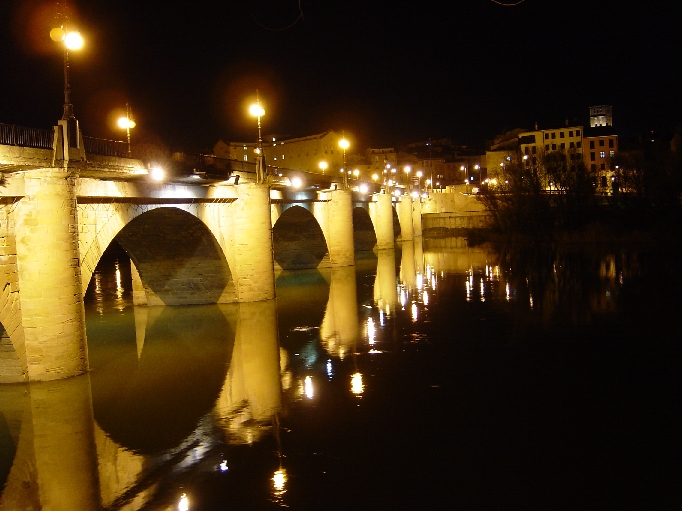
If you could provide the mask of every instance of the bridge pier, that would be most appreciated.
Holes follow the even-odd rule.
[[[414,222],[413,217],[412,198],[408,195],[402,195],[397,208],[398,217],[401,229],[401,233],[400,240],[405,241],[412,240],[414,235]]]
[[[253,184],[240,184],[238,188],[238,200],[231,205],[234,242],[234,264],[232,268],[233,277],[236,284],[238,302],[249,302],[273,299],[275,295],[275,288],[272,231],[269,187],[265,185]]]
[[[25,197],[18,203],[16,221],[16,244],[21,307],[24,332],[28,380],[54,380],[84,373],[88,369],[83,300],[81,288],[81,270],[79,262],[78,225],[74,175],[63,169],[47,168],[25,172]]]
[[[412,213],[413,235],[415,237],[422,237],[422,208],[421,199],[417,199],[412,202]]]
[[[392,196],[388,194],[380,194],[374,195],[374,200],[370,205],[370,211],[375,230],[377,241],[377,250],[393,249],[395,242],[395,235],[393,227],[393,219]]]
[[[354,252],[352,201],[351,192],[345,189],[329,192],[332,200],[328,202],[327,216],[325,220],[322,224],[322,229],[327,241],[330,259],[332,267],[351,266],[355,265]]]

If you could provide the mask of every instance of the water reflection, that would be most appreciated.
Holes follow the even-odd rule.
[[[480,463],[479,452],[509,449],[519,459],[529,454],[510,446],[495,425],[504,423],[528,446],[540,435],[550,453],[555,439],[546,440],[554,423],[543,415],[545,430],[533,430],[532,440],[519,432],[538,418],[539,413],[551,413],[570,421],[581,409],[570,412],[550,408],[557,401],[536,389],[554,387],[535,384],[546,371],[547,360],[529,363],[531,369],[507,366],[506,356],[489,363],[455,347],[462,343],[490,346],[557,339],[576,333],[574,329],[616,317],[607,327],[589,331],[590,339],[609,333],[611,327],[625,335],[632,324],[633,310],[667,310],[673,307],[659,286],[650,286],[652,276],[660,280],[679,270],[673,253],[667,259],[645,251],[600,247],[583,251],[557,247],[468,247],[464,239],[416,240],[402,243],[399,250],[379,252],[354,268],[283,272],[277,276],[277,301],[196,307],[132,307],[124,263],[101,275],[95,287],[110,298],[95,300],[87,318],[91,372],[90,375],[52,383],[0,387],[0,509],[216,509],[253,502],[255,494],[269,502],[294,507],[302,498],[319,503],[324,497],[316,484],[325,489],[356,481],[356,471],[369,480],[384,470],[395,487],[415,487],[420,476],[411,466],[418,466],[431,482],[446,473],[434,452],[456,442],[464,466]],[[459,417],[454,423],[467,441],[449,437],[441,415],[454,407],[440,393],[456,396]],[[541,402],[550,412],[534,405],[526,418],[518,421],[529,402]],[[416,445],[407,456],[404,449],[395,449],[406,438]],[[332,484],[321,476],[330,466],[336,469]],[[488,453],[488,461],[502,466],[509,462]],[[597,418],[605,403],[591,404]],[[645,331],[658,328],[642,319]],[[647,291],[645,302],[635,298],[639,292]]]

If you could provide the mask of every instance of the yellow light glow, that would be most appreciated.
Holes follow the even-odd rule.
[[[303,183],[301,178],[299,177],[294,177],[291,179],[291,183],[292,187],[296,188],[300,188],[301,187]]]
[[[272,478],[274,490],[280,494],[285,491],[285,486],[287,481],[287,477],[285,469],[281,468],[274,472],[274,474]]]
[[[123,129],[131,129],[135,127],[136,123],[132,120],[126,117],[122,117],[118,119],[118,126]]]
[[[349,148],[349,142],[344,138],[342,138],[338,143],[339,145],[344,151]]]
[[[373,318],[372,319],[371,317],[367,319],[367,333],[369,344],[372,345],[375,343],[375,339],[376,331]]]
[[[264,110],[261,106],[261,105],[257,103],[252,105],[251,104],[249,111],[252,116],[256,117],[260,117],[264,115]]]
[[[360,193],[364,194],[368,193],[369,189],[368,185],[364,183],[360,185],[359,188]]]
[[[65,45],[68,49],[73,50],[81,49],[83,46],[83,39],[81,35],[77,32],[67,32],[64,38]]]
[[[150,170],[150,176],[153,180],[158,181],[164,180],[165,174],[164,170],[159,167],[152,167]]]
[[[364,393],[364,387],[362,379],[362,373],[357,372],[352,375],[351,382],[351,392],[357,395]]]
[[[188,511],[189,509],[189,500],[186,494],[184,493],[180,496],[180,500],[178,504],[178,510],[181,511]]]
[[[354,169],[356,170],[353,170],[353,175],[357,178],[359,176],[360,172],[358,169]]]
[[[372,179],[375,181],[377,181],[379,177],[378,174],[377,175],[376,173],[372,175]]]
[[[64,39],[66,34],[64,30],[60,27],[57,27],[50,30],[50,37],[53,41],[57,42],[65,40]]]
[[[411,311],[412,319],[413,321],[417,321],[418,317],[418,307],[416,303],[413,303],[411,307]]]
[[[328,166],[327,162],[323,161],[322,160],[319,164],[319,168],[324,172],[328,167]]]
[[[416,174],[418,178],[421,178],[423,175],[423,173],[420,169]]]
[[[305,394],[308,399],[312,399],[314,395],[314,391],[312,383],[312,377],[310,376],[306,376],[304,380],[304,388]]]
[[[411,167],[408,165],[404,167],[405,174],[406,172],[408,175],[411,171]]]

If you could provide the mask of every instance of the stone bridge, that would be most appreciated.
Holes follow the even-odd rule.
[[[276,269],[354,266],[355,250],[393,249],[396,235],[394,217],[405,241],[421,234],[421,203],[405,196],[398,201],[388,194],[361,195],[346,189],[312,187],[300,191],[276,182],[256,185],[248,168],[206,172],[196,166],[187,171],[175,170],[165,182],[151,180],[148,162],[118,157],[86,154],[81,136],[78,143],[67,143],[62,125],[55,127],[52,149],[0,145],[1,190],[0,195],[0,383],[58,379],[87,372],[88,364],[83,297],[102,254],[113,241],[120,243],[132,260],[135,304],[178,305],[263,301],[274,298]]]

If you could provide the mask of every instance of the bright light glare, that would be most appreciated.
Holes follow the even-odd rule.
[[[314,395],[314,392],[312,382],[312,377],[310,376],[306,376],[304,382],[304,388],[305,394],[308,399],[312,399]]]
[[[418,307],[416,303],[413,303],[411,307],[411,311],[412,319],[413,321],[417,321],[418,317]]]
[[[411,197],[417,199],[415,198],[419,198],[419,193],[418,191],[415,191],[411,192]]]
[[[302,185],[302,179],[299,177],[293,177],[291,180],[291,185],[295,188],[300,188]]]
[[[369,344],[372,345],[375,343],[375,337],[376,331],[373,318],[372,319],[371,317],[367,319],[367,333]]]
[[[223,460],[220,464],[219,466],[221,471],[224,472],[228,471],[228,468],[227,461]]]
[[[178,510],[181,511],[188,511],[189,509],[189,501],[187,495],[183,493],[180,498],[180,500],[178,504]]]
[[[165,173],[160,167],[152,167],[150,170],[150,175],[152,179],[156,181],[160,181],[164,179]]]
[[[350,145],[348,141],[344,138],[345,139],[341,139],[338,144],[344,150],[348,149],[349,145]]]
[[[253,104],[252,106],[251,104],[249,111],[251,115],[256,117],[260,117],[264,115],[264,109],[259,105],[261,104]]]
[[[272,479],[274,488],[278,493],[283,493],[287,479],[286,471],[282,468],[279,468],[274,474]]]
[[[369,190],[368,185],[363,183],[359,186],[359,190],[362,194],[366,194],[368,191]]]
[[[118,119],[118,126],[123,129],[131,129],[135,127],[136,123],[132,120],[126,117],[122,117]]]
[[[68,49],[73,50],[81,49],[83,46],[83,39],[78,32],[70,32],[65,35],[64,40],[65,45]]]
[[[363,393],[364,389],[362,378],[362,373],[357,372],[352,375],[351,382],[351,389],[352,393],[358,395]]]

